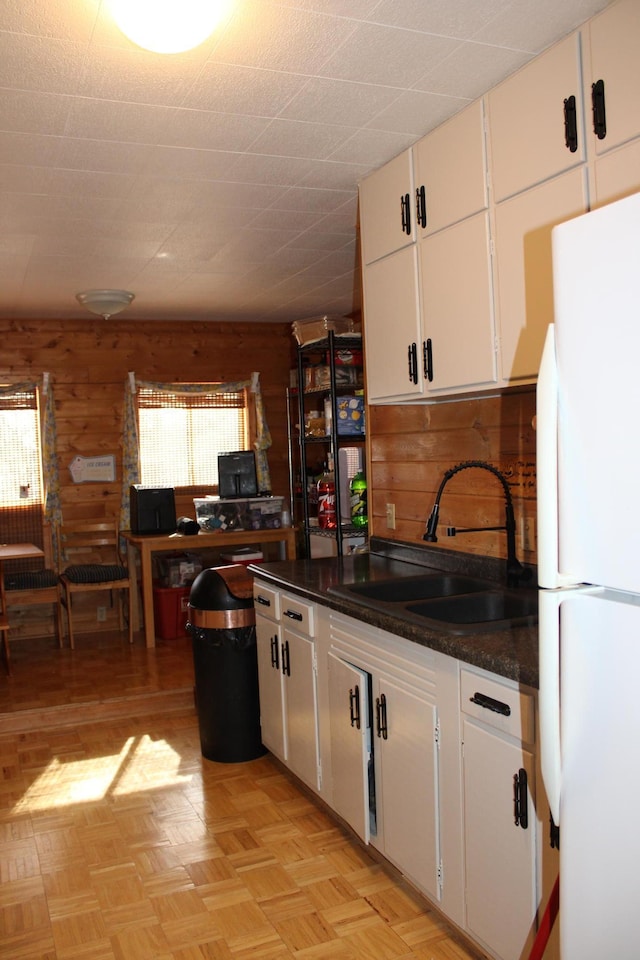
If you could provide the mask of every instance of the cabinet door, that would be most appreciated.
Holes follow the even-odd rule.
[[[428,134],[413,147],[417,205],[416,215],[422,213],[422,220],[418,220],[418,235],[428,235],[488,208],[484,124],[484,104],[481,98]]]
[[[591,207],[601,206],[605,204],[640,191],[640,138],[615,150],[609,152],[597,158],[593,165],[593,173],[594,195]]]
[[[620,0],[592,19],[586,27],[584,32],[590,55],[591,72],[586,84],[585,99],[587,105],[589,136],[597,154],[601,154],[640,135],[640,59],[638,55],[638,43],[640,36],[640,4],[635,0]],[[606,121],[606,136],[600,140],[594,134],[591,113],[591,84],[602,80],[604,87],[604,101]]]
[[[464,813],[466,862],[465,867],[467,922],[468,930],[504,960],[512,960],[527,955],[536,914],[536,860],[535,771],[533,757],[518,744],[506,740],[466,718],[463,723],[464,759]],[[514,821],[514,778],[522,768],[526,770],[528,782],[528,827],[524,829]]]
[[[496,381],[495,334],[488,213],[480,213],[419,242],[423,322],[422,337],[431,347],[432,380],[429,384],[430,392],[486,386]]]
[[[283,678],[281,666],[281,640],[279,624],[257,612],[256,619],[256,631],[260,708],[261,736],[263,744],[284,762],[287,758],[287,752],[285,730],[283,688]]]
[[[415,241],[414,193],[411,150],[407,150],[362,181],[359,191],[362,253],[364,263],[371,263]]]
[[[355,831],[366,844],[370,838],[369,797],[369,774],[371,759],[371,736],[369,690],[369,674],[330,653],[328,659],[331,755],[333,791],[333,808]]]
[[[508,383],[537,378],[547,325],[553,320],[553,292],[551,246],[551,229],[557,224],[585,212],[587,208],[585,170],[579,168],[498,205],[495,210],[495,245],[496,303],[499,337],[500,375]]]
[[[382,817],[384,854],[404,873],[436,901],[440,899],[439,865],[440,861],[437,744],[437,713],[435,705],[417,694],[406,690],[389,678],[379,678],[376,691],[376,734],[373,749],[380,751],[381,781],[376,790],[378,817]]]
[[[572,34],[492,90],[487,97],[489,121],[490,169],[495,201],[500,201],[583,162],[586,157],[583,122],[579,49],[579,35]],[[566,144],[564,100],[575,97],[577,133],[577,148],[573,153]]]
[[[398,401],[420,397],[424,391],[424,378],[421,353],[421,332],[416,247],[413,245],[364,268],[364,323],[367,393],[369,403]]]
[[[282,653],[285,674],[284,685],[285,716],[287,747],[287,763],[291,770],[316,790],[320,789],[318,715],[314,641],[296,633],[287,627],[282,627]]]

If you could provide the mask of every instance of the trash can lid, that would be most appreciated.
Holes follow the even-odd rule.
[[[201,571],[195,579],[191,588],[189,603],[192,608],[202,610],[224,610],[243,609],[253,607],[253,578],[244,565],[235,564],[213,568],[207,568]]]

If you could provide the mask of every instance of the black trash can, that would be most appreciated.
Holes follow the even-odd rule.
[[[190,592],[188,630],[192,638],[196,702],[202,755],[209,760],[226,763],[244,762],[262,756],[266,751],[261,741],[256,637],[252,577],[241,564],[205,569],[196,577]]]

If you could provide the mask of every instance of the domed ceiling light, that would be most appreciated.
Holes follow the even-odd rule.
[[[108,320],[112,316],[119,313],[129,306],[134,299],[135,295],[125,290],[109,289],[91,290],[76,294],[76,299],[91,312]]]
[[[159,53],[178,53],[192,49],[202,43],[214,30],[231,4],[231,0],[110,0],[110,9],[115,22],[123,33],[138,46]]]

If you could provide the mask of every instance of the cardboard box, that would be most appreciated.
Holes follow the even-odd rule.
[[[364,398],[356,396],[337,397],[337,434],[341,436],[365,436],[365,421]],[[326,433],[329,434],[331,430],[331,401],[327,398],[325,402],[325,411]]]
[[[292,332],[300,346],[310,342],[325,338],[330,330],[337,334],[344,334],[353,333],[356,325],[351,318],[326,316],[321,316],[295,321],[292,325]]]
[[[167,588],[176,588],[190,586],[202,569],[201,558],[194,554],[183,553],[172,555],[158,555],[154,560],[155,569],[160,586]]]

